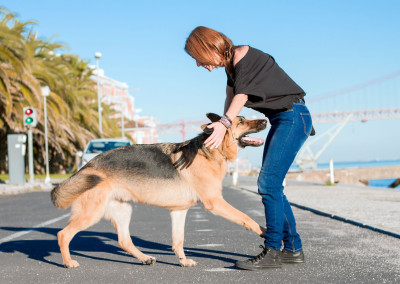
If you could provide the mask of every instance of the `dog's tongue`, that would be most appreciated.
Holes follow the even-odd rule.
[[[241,139],[247,143],[255,145],[262,145],[264,143],[264,139],[263,138],[247,137],[248,136],[244,137]]]

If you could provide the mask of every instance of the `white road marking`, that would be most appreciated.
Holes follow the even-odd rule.
[[[57,222],[70,216],[70,213],[58,217],[47,221],[46,221],[35,226],[31,228],[15,233],[7,237],[0,239],[0,244],[3,244],[1,243],[6,242],[24,235],[29,233],[37,228],[40,228],[51,224]]]
[[[236,271],[238,270],[226,268],[213,268],[211,269],[206,269],[203,271],[212,272],[227,272]]]
[[[192,221],[196,222],[199,222],[210,221],[207,219],[199,219],[195,220]]]
[[[198,229],[200,230],[196,230],[194,231],[201,232],[210,232],[215,230],[211,229]]]
[[[259,216],[263,217],[264,216],[264,212],[261,212],[257,210],[249,210],[246,212],[250,215],[255,216]]]
[[[204,214],[198,213],[196,211],[196,213],[192,215],[196,218],[204,218]]]
[[[217,247],[224,246],[224,244],[205,244],[201,245],[197,245],[197,247]]]

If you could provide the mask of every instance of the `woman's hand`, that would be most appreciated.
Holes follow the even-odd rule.
[[[207,126],[209,128],[213,128],[214,130],[212,134],[207,138],[204,143],[206,147],[207,147],[211,148],[209,149],[218,148],[222,142],[224,137],[227,130],[225,126],[221,123],[219,122],[215,122]]]

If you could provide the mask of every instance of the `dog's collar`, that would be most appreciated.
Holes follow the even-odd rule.
[[[229,146],[233,144],[234,142],[235,144],[235,140],[239,140],[239,137],[235,138],[234,133],[232,129],[230,129],[231,135],[233,140],[229,145]]]
[[[226,162],[227,160],[227,156],[223,154],[223,150],[222,152],[219,147],[217,149],[224,159]]]

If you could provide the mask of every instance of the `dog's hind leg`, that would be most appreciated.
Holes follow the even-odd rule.
[[[144,264],[152,264],[156,262],[156,258],[144,254],[139,250],[135,247],[132,241],[129,230],[129,226],[131,217],[132,209],[131,205],[128,202],[115,200],[110,200],[105,213],[105,218],[110,220],[116,229],[118,234],[118,243],[120,247],[142,262]]]
[[[185,220],[188,209],[184,210],[171,210],[172,232],[172,240],[173,244],[172,249],[179,259],[180,265],[184,267],[193,266],[198,265],[194,260],[186,258],[183,247],[184,239],[184,232]]]
[[[68,268],[75,268],[79,266],[79,263],[76,261],[71,259],[69,248],[69,244],[73,237],[80,231],[84,230],[98,222],[102,218],[104,211],[104,203],[98,202],[88,202],[87,200],[91,198],[84,194],[74,201],[72,205],[72,214],[69,223],[63,230],[59,231],[57,235],[61,253],[63,260],[64,266]],[[101,200],[100,198],[97,200]]]

